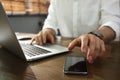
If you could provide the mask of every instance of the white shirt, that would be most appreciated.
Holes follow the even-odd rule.
[[[116,33],[116,37],[117,39],[120,35],[120,5],[119,7],[120,0],[51,0],[51,4],[49,8],[49,11],[47,19],[46,18],[45,23],[43,29],[47,28],[51,28],[55,30],[57,33],[57,29],[58,27],[63,37],[78,37],[82,34],[87,33],[91,31],[93,31],[99,28],[100,27],[106,26],[110,26]]]

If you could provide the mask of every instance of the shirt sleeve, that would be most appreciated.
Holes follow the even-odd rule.
[[[112,1],[106,0],[102,0],[101,5],[101,18],[100,23],[101,27],[105,26],[109,26],[110,27],[115,31],[116,35],[116,39],[118,39],[120,36],[120,1],[118,0],[110,0]]]
[[[57,25],[56,12],[56,0],[51,0],[50,5],[48,10],[48,14],[47,19],[46,19],[44,24],[43,29],[49,28],[53,28],[51,29],[55,30],[56,34],[57,32]]]

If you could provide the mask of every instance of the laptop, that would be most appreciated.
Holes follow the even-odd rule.
[[[35,44],[33,45],[20,43],[17,38],[14,31],[13,30],[8,19],[8,18],[2,5],[0,1],[0,45],[3,45],[1,46],[12,53],[10,54],[14,54],[19,57],[27,61],[32,61],[36,60],[50,56],[66,52],[68,52],[68,49],[64,46],[59,45],[55,44],[54,45],[50,44],[47,44],[42,46]]]

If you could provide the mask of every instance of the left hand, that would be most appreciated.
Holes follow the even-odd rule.
[[[81,47],[81,51],[82,53],[86,53],[88,55],[86,56],[89,63],[93,63],[96,58],[102,56],[105,51],[105,46],[104,41],[99,38],[96,36],[92,34],[85,34],[83,35],[82,35],[79,37],[75,39],[69,44],[68,49],[71,50],[76,46],[80,46]]]

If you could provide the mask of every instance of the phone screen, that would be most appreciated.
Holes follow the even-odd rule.
[[[84,75],[88,73],[87,70],[87,66],[85,57],[81,56],[68,56],[66,59],[64,67],[64,73],[69,74],[83,74]]]

